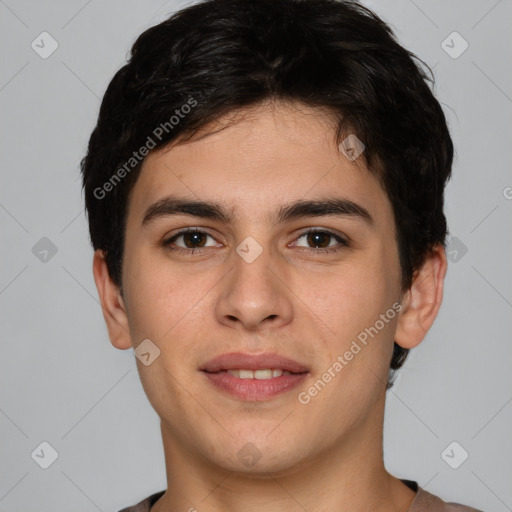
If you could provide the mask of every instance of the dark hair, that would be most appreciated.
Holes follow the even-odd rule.
[[[145,151],[160,148],[180,138],[185,140],[210,122],[226,114],[270,100],[296,101],[334,114],[337,120],[336,141],[340,142],[346,134],[353,133],[365,144],[364,161],[380,181],[393,206],[404,291],[411,287],[413,276],[435,244],[445,244],[447,229],[443,208],[445,184],[451,173],[453,147],[442,109],[428,86],[434,80],[423,71],[427,66],[399,44],[390,28],[370,10],[353,1],[319,0],[205,0],[182,10],[141,34],[133,45],[129,62],[115,74],[104,95],[97,124],[90,138],[87,154],[81,163],[91,239],[94,249],[104,250],[111,279],[121,287],[123,251],[128,198],[138,176]],[[402,366],[408,351],[395,343],[388,382],[390,388],[395,370]]]

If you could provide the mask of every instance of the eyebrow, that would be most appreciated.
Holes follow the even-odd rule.
[[[370,227],[374,227],[374,220],[366,208],[346,198],[323,198],[312,200],[300,200],[280,207],[273,218],[277,224],[305,217],[341,216],[363,220]],[[214,202],[187,200],[171,196],[167,196],[159,200],[147,208],[143,216],[142,225],[146,225],[159,218],[171,216],[186,215],[228,223],[234,222],[234,212],[228,210],[221,204]]]

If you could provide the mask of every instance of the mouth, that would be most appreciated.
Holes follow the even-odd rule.
[[[207,380],[217,391],[243,401],[259,401],[268,400],[276,396],[292,390],[305,380],[309,374],[309,370],[303,365],[293,360],[274,354],[253,355],[238,353],[233,353],[220,356],[206,363],[201,369]]]
[[[234,377],[241,379],[249,379],[266,380],[284,375],[291,375],[296,373],[281,369],[260,369],[256,370],[244,369],[230,369],[228,370],[221,370],[221,372],[226,372]]]

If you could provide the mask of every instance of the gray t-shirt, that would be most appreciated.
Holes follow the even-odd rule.
[[[401,481],[417,493],[415,498],[409,508],[406,512],[482,512],[482,511],[456,503],[447,503],[438,497],[420,488],[416,482],[408,480]],[[120,512],[150,512],[151,508],[164,493],[166,491],[159,491],[143,500],[134,506],[122,509]]]

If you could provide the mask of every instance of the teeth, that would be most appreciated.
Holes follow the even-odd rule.
[[[226,372],[233,376],[242,379],[253,379],[264,380],[285,375],[290,375],[291,372],[278,369],[261,369],[256,371],[244,369],[231,369]]]
[[[272,371],[269,369],[265,369],[263,370],[258,370],[254,371],[254,378],[259,379],[268,379],[272,378]]]

